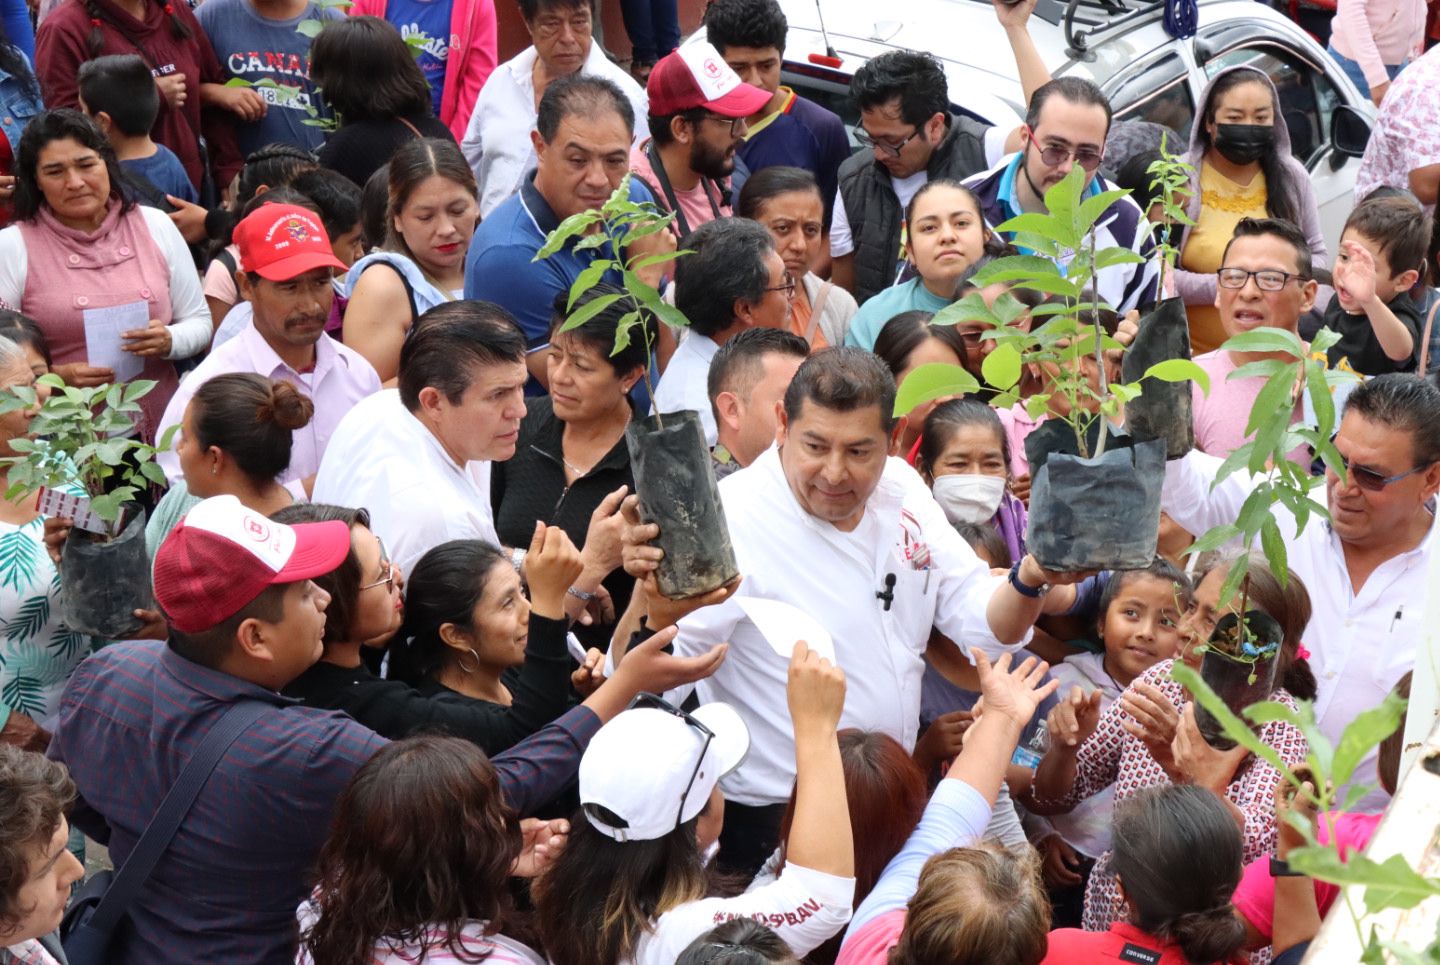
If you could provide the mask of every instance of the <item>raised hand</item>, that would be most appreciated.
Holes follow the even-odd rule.
[[[1040,703],[1058,688],[1058,681],[1044,681],[1050,664],[1029,656],[1011,671],[1012,654],[1005,653],[993,665],[983,651],[976,648],[970,651],[980,678],[985,713],[1005,716],[1023,727],[1033,716]]]
[[[1174,766],[1172,745],[1180,719],[1179,711],[1166,695],[1158,688],[1148,683],[1137,681],[1126,690],[1120,699],[1121,708],[1127,716],[1121,718],[1121,725],[1128,733],[1145,743],[1153,758],[1170,774]]]
[[[1079,686],[1074,686],[1068,695],[1052,709],[1047,719],[1047,726],[1052,748],[1078,748],[1094,732],[1099,720],[1103,695],[1097,690],[1087,696]]]
[[[562,528],[538,522],[526,559],[525,569],[533,607],[538,615],[558,620],[563,615],[566,592],[583,570],[579,552]]]
[[[788,670],[787,701],[798,741],[803,731],[818,735],[834,735],[843,711],[846,688],[845,676],[842,670],[810,649],[806,641],[798,641],[794,648]]]

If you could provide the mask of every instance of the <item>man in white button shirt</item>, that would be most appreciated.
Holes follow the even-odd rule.
[[[693,410],[699,413],[708,447],[717,444],[717,427],[707,391],[709,365],[721,346],[738,333],[754,327],[788,329],[795,279],[789,276],[768,231],[749,219],[723,218],[702,225],[681,241],[681,248],[693,252],[675,262],[674,303],[692,323],[664,371],[655,392],[655,409],[660,412]]]
[[[888,368],[871,353],[848,346],[822,350],[801,365],[785,393],[775,445],[749,466],[725,478],[719,489],[743,581],[730,601],[695,612],[681,622],[675,652],[694,654],[721,640],[731,643],[726,663],[697,689],[700,702],[725,701],[742,713],[753,737],[749,757],[721,783],[727,802],[721,857],[727,870],[753,871],[777,844],[779,820],[794,783],[793,735],[785,704],[786,659],[767,641],[741,607],[746,597],[783,601],[805,612],[828,630],[849,684],[841,726],[883,731],[911,749],[916,741],[925,650],[933,625],[965,651],[977,646],[993,656],[1023,646],[1038,615],[1066,610],[1075,599],[1072,586],[1049,587],[1076,578],[1047,573],[1028,555],[1007,575],[993,576],[949,523],[918,473],[888,451],[903,426],[892,417],[896,387]],[[654,561],[661,551],[641,546],[633,556]],[[633,537],[655,530],[637,526]]]
[[[1334,445],[1350,467],[1345,484],[1330,470],[1325,474],[1330,523],[1314,517],[1298,536],[1289,514],[1279,516],[1291,572],[1305,582],[1314,613],[1304,638],[1318,683],[1316,714],[1321,731],[1333,742],[1360,712],[1378,706],[1399,678],[1413,667],[1426,598],[1440,589],[1425,586],[1431,556],[1438,550],[1433,500],[1440,489],[1440,386],[1409,374],[1383,375],[1357,386],[1347,400]],[[1211,489],[1222,459],[1194,451],[1168,465],[1162,506],[1180,526],[1198,535],[1221,523],[1232,523],[1256,481],[1236,473]],[[1375,782],[1373,755],[1356,772],[1356,782]],[[1357,810],[1378,810],[1386,802],[1383,794],[1371,793]]]
[[[538,164],[529,133],[535,129],[538,103],[550,81],[580,72],[614,81],[631,103],[636,119],[646,116],[648,104],[645,92],[626,71],[612,63],[593,39],[592,9],[589,0],[520,0],[520,10],[533,45],[495,69],[480,92],[461,146],[479,185],[481,217],[486,217],[501,203],[518,192],[526,174]]]

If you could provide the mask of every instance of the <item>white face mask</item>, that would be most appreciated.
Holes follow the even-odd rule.
[[[938,477],[933,481],[933,495],[952,524],[985,522],[991,519],[999,508],[1005,489],[1005,477],[976,474],[952,474]]]

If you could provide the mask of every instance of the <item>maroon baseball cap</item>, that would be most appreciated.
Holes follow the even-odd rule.
[[[737,118],[753,115],[768,103],[772,95],[762,89],[746,83],[730,68],[712,45],[704,42],[687,43],[661,59],[652,69],[647,84],[649,115],[663,117],[702,107],[724,117]]]
[[[269,586],[311,579],[337,569],[351,550],[350,528],[340,520],[290,526],[276,522],[242,505],[234,495],[223,495],[204,500],[190,510],[162,544],[155,557],[153,573],[154,595],[172,628],[185,633],[201,632],[219,625],[251,603]]]
[[[287,281],[316,268],[329,266],[343,271],[347,268],[333,253],[330,240],[317,215],[305,208],[286,204],[263,204],[237,224],[232,238],[239,248],[241,268],[272,281]]]

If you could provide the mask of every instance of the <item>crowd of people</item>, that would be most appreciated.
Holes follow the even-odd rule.
[[[1189,132],[1167,132],[1191,166],[1183,224],[1168,224],[1148,171],[1162,150],[1155,125],[1115,119],[1104,91],[1078,76],[1052,76],[1028,31],[1035,0],[993,5],[1028,107],[1012,130],[955,111],[944,68],[932,55],[899,49],[870,58],[852,79],[856,127],[780,83],[788,24],[777,0],[710,0],[699,37],[680,45],[673,1],[622,3],[636,53],[628,72],[606,56],[591,0],[519,0],[531,46],[501,64],[490,0],[361,0],[347,11],[322,0],[59,0],[0,36],[0,391],[0,458],[0,963],[64,965],[68,907],[98,849],[114,867],[105,962],[486,962],[573,965],[1297,962],[1337,891],[1287,871],[1299,803],[1277,768],[1306,762],[1306,733],[1278,716],[1256,729],[1273,758],[1211,746],[1172,667],[1197,666],[1217,624],[1242,604],[1221,590],[1243,562],[1247,604],[1279,627],[1271,701],[1309,704],[1325,738],[1408,685],[1427,612],[1440,485],[1440,234],[1432,218],[1440,176],[1440,53],[1419,54],[1410,4],[1343,4],[1331,52],[1381,108],[1342,235],[1331,249],[1269,74],[1241,64],[1212,75]],[[961,299],[1017,299],[1020,329],[1044,324],[1046,294],[975,279],[987,263],[1028,249],[1003,223],[1047,208],[1046,191],[1080,168],[1087,198],[1121,184],[1095,228],[1099,245],[1128,253],[1099,264],[1089,293],[1109,305],[1115,349],[1078,367],[1116,366],[1157,301],[1183,301],[1194,359],[1212,383],[1193,390],[1194,449],[1165,464],[1161,539],[1148,566],[1092,574],[1048,570],[1030,550],[1030,434],[1067,413],[1050,363],[1026,363],[1004,405],[988,390],[896,410],[897,385],[936,362],[985,376],[997,332],[936,316]],[[79,388],[150,379],[127,437],[164,447],[135,500],[153,586],[128,640],[96,640],[66,626],[66,562],[80,531],[10,476],[53,385]],[[1238,518],[1259,479],[1226,471],[1282,352],[1225,349],[1230,336],[1269,328],[1307,340],[1335,331],[1326,361],[1358,382],[1335,406],[1340,476],[1302,445],[1290,457],[1323,479],[1328,521],[1275,512],[1286,571],[1236,545],[1191,555],[1194,539]],[[685,600],[660,592],[662,527],[642,514],[628,433],[647,414],[697,413],[740,576]],[[1398,733],[1358,767],[1352,809],[1327,824],[1338,845],[1364,847],[1400,778]],[[541,252],[566,219],[598,209],[627,182],[630,198],[674,217],[626,245],[593,233]],[[639,278],[689,321],[683,329],[623,298]],[[775,611],[802,616],[812,639],[777,638]]]

